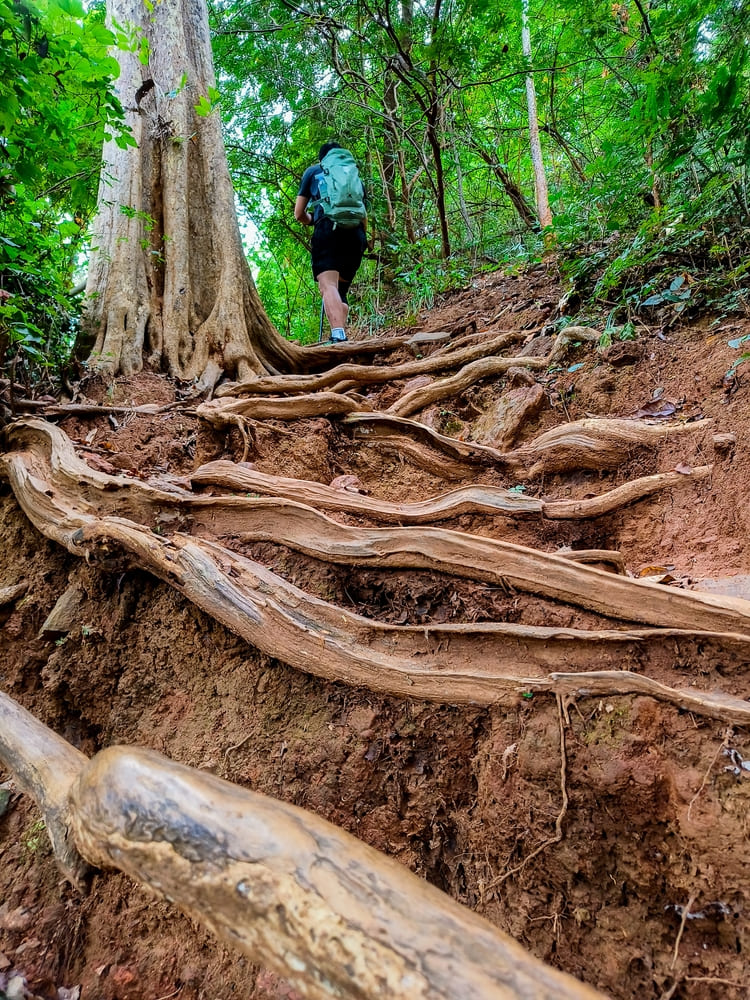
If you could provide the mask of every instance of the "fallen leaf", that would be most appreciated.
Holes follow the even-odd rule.
[[[674,467],[674,471],[686,475],[691,475],[693,472],[693,467],[684,463],[679,463]]]
[[[364,486],[357,476],[351,475],[342,475],[332,480],[330,484],[331,488],[348,492],[357,493],[365,493]]]
[[[656,418],[666,418],[671,416],[677,411],[679,407],[674,401],[667,399],[654,399],[648,402],[635,413],[634,417],[639,418],[643,417]]]
[[[655,576],[664,574],[668,572],[667,567],[661,566],[653,566],[649,565],[640,569],[637,574],[639,578]]]

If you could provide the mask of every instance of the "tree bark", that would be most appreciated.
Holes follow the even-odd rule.
[[[553,219],[549,205],[547,183],[540,141],[535,85],[533,75],[530,71],[526,77],[526,87],[531,156],[534,170],[535,191],[537,211],[541,227],[545,229],[552,226]],[[523,54],[530,67],[531,49],[528,9],[528,0],[522,0],[522,42]]]
[[[136,50],[117,52],[122,72],[117,86],[136,145],[121,149],[112,138],[105,141],[99,199],[86,292],[85,334],[94,345],[90,362],[111,374],[130,374],[142,368],[144,360],[178,378],[216,381],[222,372],[243,377],[267,371],[294,370],[301,362],[300,348],[280,338],[267,317],[255,289],[242,246],[218,111],[198,116],[195,105],[209,98],[214,73],[205,0],[172,0],[147,7],[139,0],[108,0],[108,19],[132,30]]]

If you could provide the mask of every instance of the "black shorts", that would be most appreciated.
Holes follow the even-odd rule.
[[[335,228],[329,219],[323,218],[314,225],[311,249],[313,274],[316,279],[322,271],[337,271],[343,281],[348,285],[353,279],[362,259],[366,246],[366,236],[363,225],[347,229],[339,227]]]

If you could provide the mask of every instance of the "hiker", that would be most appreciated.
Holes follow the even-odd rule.
[[[319,162],[306,169],[302,177],[294,209],[295,219],[304,225],[314,226],[311,249],[313,275],[319,285],[324,307],[331,329],[331,339],[334,343],[347,341],[346,324],[349,309],[347,295],[351,283],[360,264],[366,245],[366,214],[364,190],[351,153],[333,141],[320,147]],[[313,209],[312,215],[308,209],[309,204]]]

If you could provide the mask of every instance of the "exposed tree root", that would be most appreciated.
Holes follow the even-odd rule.
[[[405,418],[435,402],[458,394],[483,379],[505,373],[512,368],[522,366],[540,371],[548,366],[545,358],[525,357],[507,358],[490,356],[481,358],[464,366],[457,374],[437,380],[429,385],[413,389],[402,396],[388,408],[388,412]]]
[[[176,763],[151,750],[109,747],[90,761],[0,692],[0,758],[38,801],[50,833],[63,825],[68,839],[52,842],[64,873],[75,878],[87,863],[117,868],[177,905],[233,947],[280,974],[309,1000],[378,1000],[454,1000],[472,997],[493,1000],[604,1000],[599,993],[534,958],[510,938],[403,867],[313,814]]]
[[[532,683],[529,688],[577,697],[641,694],[676,705],[683,710],[737,725],[747,725],[750,721],[750,701],[717,692],[700,691],[690,688],[673,688],[651,678],[633,672],[619,670],[611,671],[603,670],[584,673],[585,674],[552,672],[549,682],[540,684]]]
[[[9,437],[29,450],[6,454],[2,460],[8,469],[30,480],[31,469],[40,478],[34,482],[46,482],[48,500],[78,515],[84,501],[94,513],[109,515],[125,512],[150,526],[164,503],[214,536],[240,533],[249,539],[278,542],[318,558],[353,565],[430,569],[511,587],[580,606],[617,619],[659,626],[750,634],[750,602],[735,598],[677,590],[650,583],[621,578],[589,566],[573,564],[567,558],[502,541],[426,526],[416,535],[405,527],[359,528],[339,524],[318,511],[288,499],[194,498],[189,493],[168,493],[123,477],[114,477],[88,468],[77,457],[63,431],[38,421],[11,430]],[[94,488],[81,497],[79,482]],[[19,502],[24,503],[24,494],[16,489]],[[93,523],[83,518],[81,526]]]
[[[0,761],[11,770],[23,791],[34,798],[43,814],[47,831],[60,869],[72,884],[81,887],[89,868],[81,856],[73,839],[69,824],[69,796],[71,788],[87,760],[83,754],[42,725],[12,699],[0,691]]]
[[[258,417],[269,416],[291,419],[312,415],[312,394],[333,385],[337,392],[327,397],[332,409],[326,410],[323,402],[313,415],[336,415],[353,410],[343,410],[333,397],[352,388],[404,378],[452,367],[463,366],[457,374],[409,391],[389,408],[389,412],[402,417],[415,413],[437,400],[459,393],[478,381],[519,367],[535,370],[543,370],[562,356],[569,345],[577,340],[599,339],[598,332],[581,326],[560,332],[548,356],[494,357],[493,353],[519,339],[518,330],[505,333],[491,340],[470,344],[450,353],[390,367],[370,368],[351,365],[340,365],[319,376],[259,377],[227,386],[217,394],[217,399],[199,408],[199,414],[214,422],[220,421],[220,414],[228,412]],[[227,396],[263,395],[267,393],[279,394],[274,411],[266,413],[257,400],[242,407],[221,404],[220,399]],[[306,400],[302,410],[301,398]],[[307,394],[300,398],[297,393]]]
[[[467,464],[461,460],[452,458],[432,448],[428,444],[398,436],[392,436],[368,442],[368,447],[383,455],[391,457],[402,465],[413,465],[444,481],[461,481],[467,478]]]
[[[235,399],[214,399],[201,404],[196,409],[197,415],[215,426],[220,426],[228,422],[228,417],[244,417],[258,419],[284,419],[288,420],[319,416],[333,416],[370,410],[369,406],[361,400],[356,400],[334,392],[321,392],[289,397],[254,397]]]
[[[365,515],[375,520],[408,524],[419,524],[470,513],[504,514],[508,516],[541,514],[544,506],[542,501],[497,487],[485,486],[462,487],[440,495],[432,499],[415,503],[396,503],[334,488],[312,481],[299,480],[266,474],[249,467],[226,461],[216,461],[200,467],[189,478],[197,486],[218,486],[245,493],[254,492],[291,499],[313,506]]]
[[[559,549],[555,554],[570,561],[593,565],[608,566],[610,571],[623,576],[627,576],[627,572],[622,554],[617,551],[597,549],[579,550],[566,549]]]
[[[317,372],[326,371],[339,364],[345,359],[369,357],[379,353],[386,353],[398,350],[404,346],[408,339],[405,335],[395,337],[372,338],[362,341],[349,341],[335,345],[327,344],[319,344],[298,348],[298,360],[295,370],[303,372]]]
[[[614,511],[667,488],[677,489],[690,483],[702,481],[710,477],[713,466],[697,466],[686,472],[671,471],[638,478],[604,493],[599,496],[577,500],[564,499],[544,501],[543,515],[550,519],[566,520],[597,517]]]
[[[493,465],[508,469],[520,480],[530,479],[544,473],[583,469],[598,470],[617,468],[636,447],[661,443],[674,436],[704,432],[711,424],[710,418],[683,424],[651,424],[645,421],[611,418],[590,418],[562,425],[544,433],[519,448],[503,453],[491,447],[473,442],[464,442],[445,436],[416,421],[381,413],[354,414],[344,418],[344,426],[352,428],[355,437],[371,439],[399,436],[412,436],[467,464]]]
[[[601,332],[593,328],[582,326],[569,326],[558,334],[548,355],[548,363],[553,363],[562,359],[570,346],[577,342],[598,342],[601,337]]]
[[[636,446],[653,446],[676,436],[695,434],[706,430],[712,424],[709,418],[690,423],[664,424],[651,424],[641,420],[606,418],[589,418],[557,427],[540,435],[531,442],[507,453],[504,459],[511,465],[523,469],[525,477],[534,478],[540,474],[579,469],[598,470],[616,468]]]
[[[0,608],[13,603],[25,594],[28,589],[28,584],[22,582],[18,584],[0,588]]]
[[[391,438],[402,440],[410,438],[434,448],[439,452],[449,456],[452,460],[471,465],[503,466],[505,462],[505,455],[496,449],[473,442],[466,442],[441,434],[430,427],[416,421],[384,413],[354,413],[344,418],[341,423],[357,438],[369,440],[381,440]]]
[[[449,359],[433,357],[389,366],[368,366],[349,364],[339,364],[329,370],[318,375],[297,376],[257,377],[244,382],[227,384],[216,392],[217,397],[252,395],[291,395],[315,392],[343,383],[362,386],[394,381],[432,372],[450,367],[458,366],[493,353],[521,338],[517,332],[510,331],[495,338],[463,349]]]
[[[750,705],[732,696],[680,690],[644,676],[613,669],[623,663],[637,663],[641,669],[663,658],[665,642],[673,642],[680,663],[723,662],[728,655],[734,664],[748,663],[750,651],[750,628],[750,602],[688,593],[627,580],[550,555],[439,529],[425,529],[425,545],[414,546],[400,529],[354,529],[338,525],[308,508],[275,502],[285,515],[272,524],[273,501],[256,501],[235,512],[245,524],[257,519],[254,537],[269,538],[347,562],[363,558],[376,565],[427,566],[482,579],[503,580],[543,593],[645,620],[685,621],[685,628],[585,631],[504,624],[400,626],[377,623],[312,597],[252,561],[210,541],[175,533],[170,540],[131,520],[98,514],[97,507],[111,496],[115,507],[123,502],[124,486],[133,493],[130,509],[153,510],[155,500],[174,501],[175,497],[121,477],[107,477],[88,469],[78,480],[95,486],[100,498],[89,488],[85,500],[64,473],[54,474],[40,448],[6,453],[2,466],[24,511],[43,533],[90,560],[125,552],[134,563],[178,589],[203,610],[267,654],[316,675],[389,694],[419,697],[446,703],[494,704],[528,690],[607,693],[638,690],[732,723],[750,721]],[[210,519],[222,507],[215,532],[227,515],[227,500],[210,498],[190,504],[195,518],[203,504]],[[589,673],[559,674],[560,663]],[[32,429],[18,430],[18,437],[34,437]],[[61,470],[59,453],[53,463]]]

